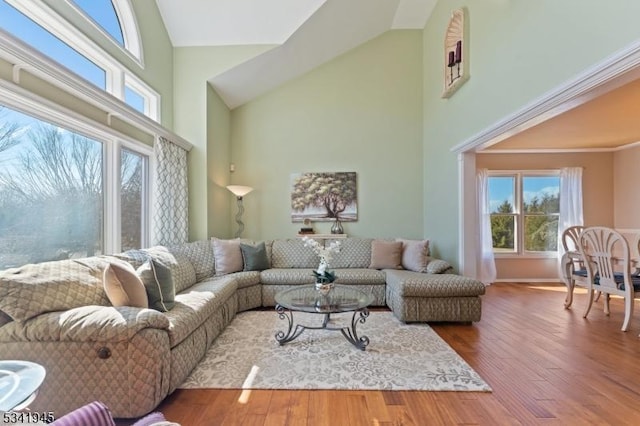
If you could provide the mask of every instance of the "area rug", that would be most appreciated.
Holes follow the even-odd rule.
[[[240,313],[214,342],[204,358],[180,388],[247,389],[330,389],[456,391],[491,391],[489,385],[443,340],[426,324],[405,324],[397,320],[391,312],[372,312],[364,324],[358,324],[357,331],[359,336],[367,336],[371,341],[364,352],[347,341],[340,331],[316,330],[305,330],[297,339],[280,346],[274,337],[277,331],[287,331],[287,321],[280,319],[276,311],[250,311]],[[323,315],[295,313],[294,318],[297,323],[320,326]],[[352,313],[332,315],[329,325],[333,327],[350,324]]]

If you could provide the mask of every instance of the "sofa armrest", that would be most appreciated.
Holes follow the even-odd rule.
[[[14,321],[0,328],[0,342],[25,341],[63,341],[86,342],[115,342],[131,340],[133,336],[144,328],[169,329],[169,319],[157,310],[129,307],[84,306],[65,311],[53,312],[43,314],[22,322]]]

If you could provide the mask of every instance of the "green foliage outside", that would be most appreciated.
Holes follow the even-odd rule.
[[[529,251],[555,251],[557,247],[557,238],[559,203],[559,196],[546,194],[541,197],[535,197],[529,202],[524,202],[524,250]],[[505,200],[491,215],[493,247],[497,251],[514,252],[515,239],[515,218],[513,205]]]

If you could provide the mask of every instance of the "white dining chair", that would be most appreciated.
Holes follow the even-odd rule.
[[[572,306],[574,289],[576,285],[588,287],[586,271],[582,257],[579,250],[579,237],[585,226],[571,226],[564,230],[561,237],[561,241],[564,251],[561,260],[561,268],[563,279],[567,288],[567,293],[564,304],[564,309],[568,309]]]
[[[633,275],[629,245],[625,238],[618,232],[613,229],[605,227],[589,227],[584,229],[580,235],[579,242],[580,252],[584,260],[587,273],[588,295],[588,302],[583,317],[586,318],[590,311],[594,300],[594,292],[599,291],[605,295],[604,306],[606,315],[610,315],[609,299],[612,294],[624,298],[625,314],[621,331],[627,331],[633,314],[635,297],[640,291],[640,277]]]

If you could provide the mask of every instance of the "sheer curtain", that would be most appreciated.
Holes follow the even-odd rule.
[[[168,246],[188,242],[188,184],[187,151],[164,137],[159,137],[154,146],[155,163],[154,195],[153,244]]]
[[[478,279],[486,285],[488,285],[495,281],[497,276],[494,257],[491,224],[488,184],[488,169],[478,169],[476,177],[477,184],[478,230],[478,236],[477,245],[480,256]]]
[[[564,252],[561,239],[565,229],[571,226],[583,225],[583,209],[582,186],[582,167],[568,167],[561,169],[560,178],[560,201],[558,231],[558,259],[560,260]]]

